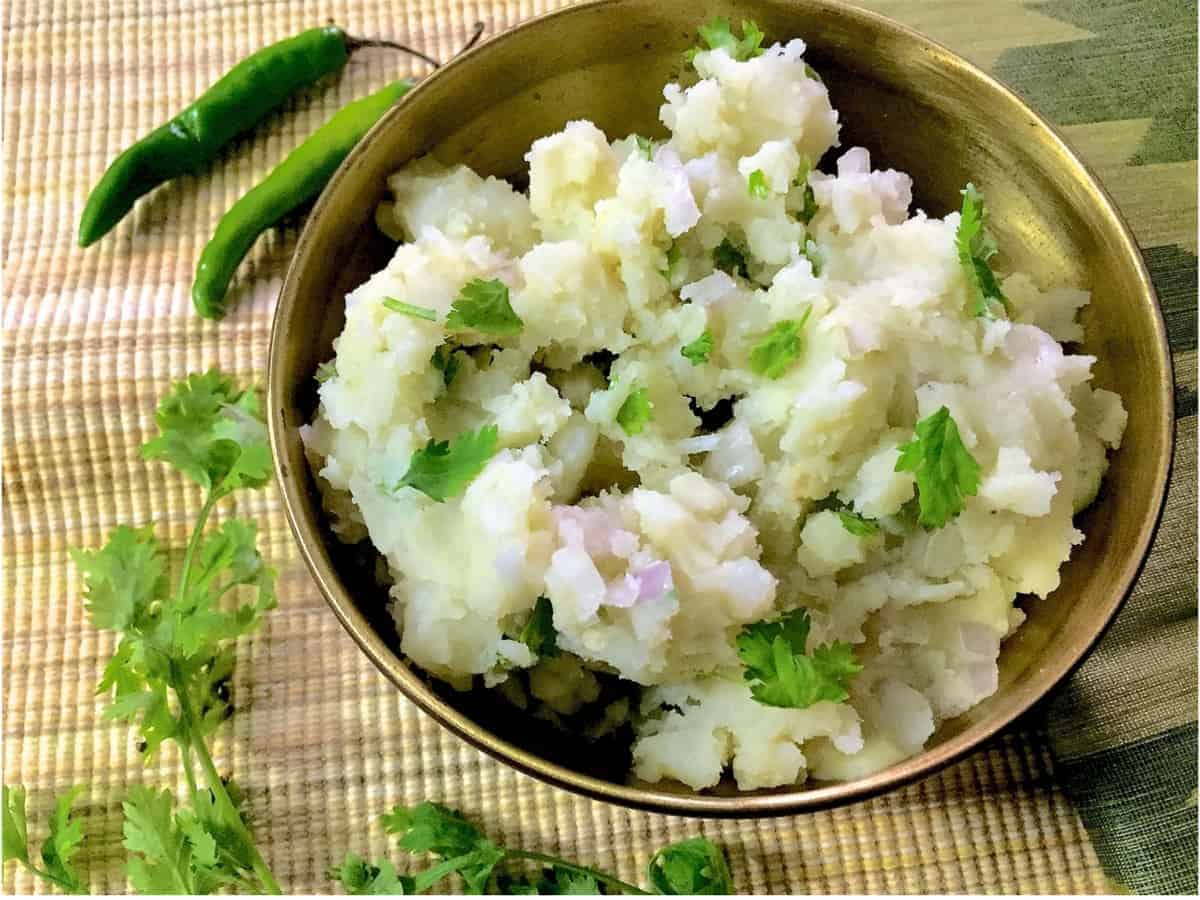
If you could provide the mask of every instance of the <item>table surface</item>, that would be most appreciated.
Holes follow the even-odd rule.
[[[447,59],[478,19],[493,33],[558,3],[460,0],[270,0],[170,3],[160,0],[10,0],[4,14],[3,551],[4,780],[29,786],[31,819],[43,823],[51,792],[86,783],[84,864],[95,891],[123,891],[120,800],[132,784],[179,785],[178,759],[170,752],[144,767],[129,727],[102,722],[95,685],[114,641],[88,625],[68,547],[98,545],[117,523],[154,522],[163,543],[182,546],[198,503],[197,492],[163,465],[141,462],[137,447],[152,435],[154,405],[171,380],[214,363],[244,381],[263,381],[271,311],[297,232],[295,223],[261,240],[234,289],[238,309],[220,325],[197,319],[188,300],[194,260],[223,210],[338,107],[410,66],[381,51],[357,54],[341,78],[304,93],[202,173],[158,190],[106,239],[86,252],[74,247],[75,226],[88,189],[118,151],[180,108],[236,61],[264,44],[331,18],[358,34],[393,36]],[[376,817],[396,803],[434,799],[465,810],[499,840],[590,861],[635,881],[653,847],[701,833],[726,845],[738,888],[745,892],[1103,892],[1109,887],[1077,812],[1059,786],[1044,732],[1033,718],[969,758],[918,784],[849,808],[791,818],[741,822],[697,821],[646,814],[576,797],[521,775],[471,748],[425,717],[376,672],[331,615],[302,567],[273,489],[238,500],[238,512],[261,522],[260,547],[280,571],[280,607],[238,651],[235,716],[217,741],[218,764],[248,790],[259,842],[281,882],[294,892],[327,892],[326,867],[352,849],[373,857],[389,852]],[[1195,1],[1018,3],[1013,1],[875,0],[867,5],[921,29],[1008,81],[1058,125],[1106,183],[1159,272],[1193,272],[1169,313],[1183,421],[1177,477],[1195,481],[1196,331],[1194,319],[1196,228],[1195,100],[1188,123],[1163,98],[1189,88],[1155,72],[1165,24],[1190,16],[1195,56]],[[1190,522],[1186,502],[1167,515],[1185,528],[1194,526],[1194,488]],[[36,892],[42,887],[19,873],[9,887]]]

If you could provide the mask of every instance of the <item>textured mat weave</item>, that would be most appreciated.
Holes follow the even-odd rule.
[[[236,287],[238,310],[219,326],[198,320],[187,297],[195,259],[222,211],[339,106],[409,69],[410,62],[380,50],[358,53],[341,78],[299,97],[205,172],[157,191],[104,241],[84,253],[73,246],[79,212],[90,185],[119,150],[178,110],[238,59],[269,42],[331,18],[357,34],[398,37],[446,59],[479,19],[492,33],[555,4],[448,0],[263,0],[177,4],[156,0],[10,0],[4,13],[3,684],[4,780],[29,786],[31,821],[44,822],[51,792],[86,783],[84,866],[95,891],[122,892],[119,802],[131,784],[180,782],[173,753],[144,768],[129,728],[102,723],[93,689],[113,644],[87,624],[68,547],[98,545],[114,524],[155,522],[165,543],[183,544],[198,494],[163,466],[141,463],[136,448],[151,435],[153,406],[171,379],[215,363],[244,381],[263,381],[270,314],[297,231],[293,224],[260,242]],[[698,822],[631,812],[552,789],[479,754],[419,713],[373,669],[329,613],[300,563],[273,490],[243,501],[239,511],[262,522],[261,550],[280,569],[280,608],[238,653],[235,716],[217,743],[218,765],[248,789],[259,841],[279,880],[293,892],[326,892],[325,868],[351,848],[373,856],[388,851],[376,817],[394,803],[433,799],[460,807],[501,839],[593,862],[635,881],[653,847],[700,832],[727,846],[738,889],[747,892],[1099,892],[1108,886],[1080,818],[1060,789],[1041,727],[1029,723],[966,761],[914,787],[846,809],[795,818],[737,823]],[[1191,261],[1191,308],[1177,321],[1182,412],[1195,416],[1195,153],[1132,168],[1130,161],[1152,127],[1152,109],[1126,116],[1102,109],[1093,117],[1066,121],[1069,135],[1095,165],[1145,243]],[[874,6],[929,32],[984,65],[1023,71],[1022,52],[1056,43],[1107,46],[1082,20],[1059,14],[1067,2],[1029,8],[1015,2],[944,3],[880,0]],[[1194,525],[1195,491],[1175,512],[1180,528]],[[1176,472],[1195,483],[1195,442]],[[23,892],[42,889],[22,874],[7,886]]]

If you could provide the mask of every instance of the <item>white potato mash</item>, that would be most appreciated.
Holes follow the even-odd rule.
[[[336,533],[347,542],[369,538],[386,560],[403,651],[419,666],[463,690],[490,686],[562,717],[578,713],[599,695],[597,678],[619,676],[641,687],[628,716],[635,730],[634,775],[710,788],[728,771],[743,789],[867,775],[919,751],[938,725],[996,691],[999,644],[1022,623],[1017,594],[1047,598],[1081,533],[1072,515],[1092,500],[1127,419],[1119,397],[1090,385],[1093,358],[1063,349],[1083,336],[1075,317],[1088,294],[1014,273],[989,284],[983,233],[974,238],[981,264],[963,255],[972,224],[956,212],[940,220],[911,209],[911,179],[903,172],[874,170],[863,148],[833,151],[828,174],[810,167],[838,145],[839,123],[825,87],[803,61],[804,42],[793,40],[752,53],[720,46],[694,55],[695,83],[666,85],[660,115],[670,139],[610,138],[588,121],[573,121],[529,148],[529,192],[423,157],[394,175],[381,221],[404,239],[386,267],[345,298],[346,325],[322,374],[318,415],[302,432]],[[789,646],[759,627],[803,608],[807,638]],[[754,630],[785,657],[754,668],[738,637]],[[428,474],[466,459],[471,438],[477,456],[456,484]]]

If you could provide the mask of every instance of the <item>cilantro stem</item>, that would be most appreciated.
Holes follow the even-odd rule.
[[[193,557],[202,537],[207,520],[218,498],[216,491],[210,490],[199,513],[185,551],[176,599],[176,609],[182,605],[189,580],[190,571]]]
[[[638,895],[650,895],[651,893],[629,883],[589,867],[574,864],[553,856],[533,851],[505,849],[507,857],[526,859],[546,864],[593,877],[596,881],[618,890],[625,894]]]
[[[195,751],[217,805],[228,824],[249,849],[252,868],[264,890],[272,894],[282,894],[282,890],[258,850],[236,807],[229,796],[205,742],[199,732],[199,722],[182,678],[171,666],[171,685],[178,699],[186,733],[182,746],[185,773],[194,796],[197,786],[188,748]],[[215,489],[210,489],[199,513],[185,551],[177,594],[176,607],[182,607],[188,585],[193,558],[200,543],[207,520],[221,494]]]
[[[245,844],[251,855],[252,868],[266,892],[272,894],[282,894],[282,890],[258,850],[251,836],[227,791],[206,745],[202,740],[193,745],[217,804],[232,829]],[[176,688],[176,692],[180,700],[182,713],[189,723],[189,729],[195,718],[190,701],[185,694]]]
[[[21,859],[19,861],[21,865],[34,875],[42,879],[57,885],[69,894],[84,894],[88,893],[81,885],[73,881],[65,879],[55,875],[47,870],[40,869],[31,862]]]
[[[191,757],[191,753],[190,734],[189,741],[181,744],[181,762],[189,788],[189,796],[193,796],[197,793],[198,785]]]

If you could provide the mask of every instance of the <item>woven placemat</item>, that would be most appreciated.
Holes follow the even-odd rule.
[[[95,891],[123,892],[120,800],[133,783],[178,784],[177,758],[171,752],[143,767],[130,728],[102,723],[95,687],[113,641],[87,624],[68,547],[96,546],[116,523],[154,522],[164,543],[182,545],[198,502],[196,491],[162,465],[142,463],[136,449],[151,435],[153,408],[171,380],[214,363],[244,381],[263,382],[270,315],[297,232],[295,223],[261,240],[235,288],[237,310],[219,326],[196,318],[188,296],[194,261],[222,211],[336,108],[410,69],[410,61],[377,50],[357,54],[341,78],[300,96],[206,171],[157,191],[101,243],[85,252],[74,247],[75,226],[88,189],[115,153],[193,98],[233,63],[262,45],[331,18],[357,34],[400,37],[437,56],[450,57],[478,19],[493,33],[555,3],[436,0],[254,0],[246,3],[127,0],[109,2],[10,0],[4,13],[3,682],[4,780],[29,786],[31,820],[43,822],[52,791],[86,783],[84,866]],[[275,492],[243,499],[238,511],[262,523],[262,552],[280,569],[280,607],[238,652],[235,717],[217,742],[218,765],[248,790],[258,838],[279,880],[293,892],[327,892],[326,867],[352,849],[380,857],[388,849],[376,818],[393,804],[432,798],[463,809],[499,839],[590,861],[635,881],[653,847],[700,832],[726,845],[738,888],[747,892],[1099,892],[1107,885],[1078,815],[1058,787],[1044,736],[1036,724],[1013,731],[967,760],[915,786],[845,809],[791,818],[745,822],[703,822],[638,813],[576,797],[516,773],[467,746],[420,713],[374,670],[329,613],[298,559]],[[1088,122],[1073,132],[1144,237],[1195,247],[1194,162],[1142,168],[1133,184],[1121,174],[1148,124]],[[1087,27],[1014,2],[949,3],[891,0],[873,4],[991,67],[1014,48],[1090,39]],[[8,887],[34,893],[43,887],[19,873]],[[1195,384],[1194,325],[1191,350],[1181,361]]]

